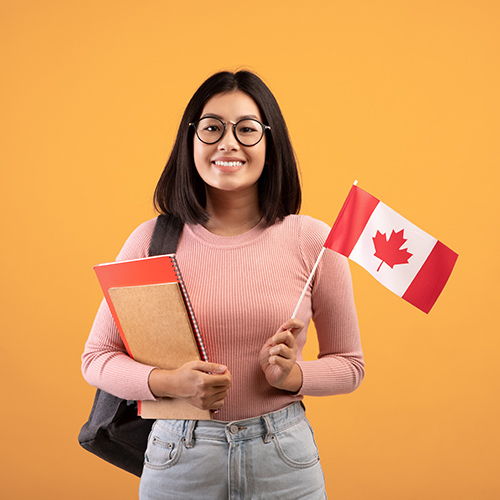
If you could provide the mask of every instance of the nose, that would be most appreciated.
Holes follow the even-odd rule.
[[[224,133],[218,144],[218,149],[222,151],[237,150],[239,149],[239,142],[237,141],[234,133],[233,122],[227,121]]]

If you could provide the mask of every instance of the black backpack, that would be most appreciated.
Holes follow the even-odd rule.
[[[88,421],[82,426],[78,438],[80,444],[83,448],[108,462],[137,476],[141,477],[148,437],[154,420],[142,419],[137,413],[137,402],[124,400],[98,389],[97,388],[92,409]],[[175,253],[183,226],[183,222],[176,217],[168,214],[158,216],[149,249],[149,256]]]

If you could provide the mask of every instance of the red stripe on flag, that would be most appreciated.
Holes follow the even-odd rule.
[[[419,271],[402,297],[404,299],[426,313],[430,311],[440,294],[446,284],[459,255],[438,241]]]
[[[379,200],[360,188],[353,185],[330,232],[325,242],[324,246],[348,257],[354,247],[365,227],[369,219],[379,202]]]

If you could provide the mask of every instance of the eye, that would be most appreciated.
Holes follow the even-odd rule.
[[[253,128],[246,126],[245,127],[241,127],[239,130],[240,133],[250,133],[255,132],[257,131]]]
[[[198,124],[198,131],[204,133],[220,133],[223,129],[223,125],[218,119],[210,117],[206,117],[201,119]]]
[[[208,125],[204,127],[203,130],[209,132],[217,132],[221,130],[220,126],[216,125]]]
[[[252,120],[243,120],[238,123],[237,130],[238,134],[244,135],[248,135],[257,134],[262,132],[262,128],[259,122]]]

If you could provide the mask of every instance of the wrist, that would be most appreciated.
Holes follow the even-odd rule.
[[[279,388],[285,391],[293,393],[298,393],[302,386],[303,380],[303,376],[302,371],[299,365],[295,363],[292,368],[292,369]]]
[[[170,389],[171,384],[168,382],[171,378],[172,374],[170,370],[155,368],[150,372],[148,380],[149,389],[155,398],[171,397],[175,396],[173,395]]]

